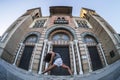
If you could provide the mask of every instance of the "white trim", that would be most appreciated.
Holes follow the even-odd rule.
[[[51,43],[49,40],[48,45],[48,49],[47,53],[50,51]],[[45,70],[48,66],[48,63],[45,64]],[[45,75],[48,75],[48,73],[45,73]]]
[[[21,49],[23,45],[23,43],[20,43],[20,48],[19,48],[17,53],[15,57],[15,59],[13,65],[16,65],[17,60],[20,53]]]
[[[38,18],[40,19],[35,19],[29,27],[30,28],[34,28],[35,23],[40,20],[46,20],[43,26],[44,27],[45,27],[48,21],[48,18]]]
[[[77,75],[76,63],[75,59],[75,55],[73,46],[73,42],[70,42],[72,49],[73,60],[74,68],[74,75]]]
[[[85,21],[86,21],[89,28],[93,28],[89,22],[87,22],[89,21],[85,19]]]
[[[8,35],[8,33],[5,33],[1,39],[1,42],[3,42],[6,38]]]
[[[73,17],[73,20],[75,24],[76,27],[79,27],[75,19]]]
[[[118,43],[120,43],[120,36],[118,34],[114,34],[115,38],[116,38]]]
[[[33,55],[31,62],[30,68],[29,69],[30,73],[32,71],[33,63],[35,55],[36,49],[38,44],[36,43],[35,45],[35,49]]]
[[[43,26],[44,27],[45,27],[49,19],[47,18]]]
[[[89,72],[92,72],[91,63],[90,64],[90,59],[88,55],[88,52],[86,44],[84,44],[85,50],[85,51],[87,58],[88,62]]]
[[[108,66],[108,64],[104,53],[100,42],[99,44],[98,44],[100,49],[102,53],[103,59],[104,57],[105,65]]]
[[[81,61],[80,52],[79,54],[78,43],[77,45],[78,41],[79,40],[74,40],[77,50],[78,59],[80,71],[79,74],[83,74],[82,66]]]
[[[44,45],[41,58],[40,64],[39,67],[40,65],[38,74],[41,74],[42,72],[43,59],[45,53],[46,43],[47,45],[47,40],[44,40]]]
[[[36,20],[34,20],[30,26],[29,27],[29,28],[33,28],[33,27],[35,24]]]

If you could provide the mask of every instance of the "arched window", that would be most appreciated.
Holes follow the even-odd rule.
[[[84,42],[87,44],[86,47],[88,51],[90,57],[92,70],[94,71],[102,68],[103,67],[101,59],[100,54],[98,50],[98,45],[97,47],[98,42],[95,37],[90,35],[86,35],[84,38]],[[89,45],[89,43],[90,43],[90,44]]]
[[[34,48],[35,45],[31,44],[33,45],[30,44],[29,45],[25,45],[21,58],[18,66],[19,67],[23,69],[28,70],[29,68],[31,58]],[[36,34],[32,34],[28,36],[27,36],[24,41],[23,43],[37,43],[38,37]]]
[[[64,16],[63,18],[62,16],[62,20],[65,20]]]
[[[92,36],[88,35],[84,37],[84,42],[87,43],[97,43],[96,39]]]
[[[78,25],[78,27],[83,28],[89,28],[88,23],[86,21],[82,20],[76,20],[76,21]]]
[[[29,36],[25,39],[24,43],[37,43],[37,38],[38,40],[37,35],[31,35]]]
[[[59,18],[58,16],[57,20],[61,20],[60,16]]]
[[[44,26],[46,19],[42,19],[44,20],[40,20],[36,21],[33,27],[34,28],[39,28]]]
[[[52,40],[70,40],[69,36],[66,34],[62,33],[58,33],[54,35],[53,34]]]

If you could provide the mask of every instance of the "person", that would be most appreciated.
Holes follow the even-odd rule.
[[[44,61],[48,63],[49,63],[48,68],[43,71],[42,74],[43,74],[51,70],[56,67],[60,67],[61,66],[63,68],[67,69],[70,75],[72,75],[72,72],[70,68],[68,68],[70,67],[64,64],[62,59],[59,53],[56,53],[52,51],[48,53],[47,54],[45,57]]]

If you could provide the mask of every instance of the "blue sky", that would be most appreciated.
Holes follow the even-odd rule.
[[[1,0],[0,3],[0,36],[2,36],[2,35],[9,26],[19,17],[29,9],[39,7],[41,7],[43,17],[44,16],[49,16],[49,7],[52,6],[72,6],[73,8],[73,16],[79,16],[80,14],[80,10],[82,7],[89,8],[94,10],[100,15],[114,28],[117,33],[120,33],[120,15],[119,17],[120,11],[120,0],[110,0],[112,1],[108,0]]]

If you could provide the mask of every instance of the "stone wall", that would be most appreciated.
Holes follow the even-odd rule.
[[[13,63],[15,52],[15,51],[17,47],[20,42],[21,38],[22,38],[26,31],[29,27],[29,26],[32,22],[33,21],[31,17],[30,16],[26,16],[24,20],[23,18],[23,22],[20,22],[22,23],[17,26],[19,26],[14,33],[15,34],[9,35],[10,39],[8,41],[4,49],[6,49],[7,51],[7,52],[4,50],[2,56],[1,57],[5,59],[7,61],[11,63],[12,61]],[[8,54],[8,52],[9,52],[9,53]],[[9,54],[11,55],[8,55]],[[8,57],[9,57],[9,58],[8,59]]]
[[[113,36],[113,35],[111,32],[110,35],[106,32],[106,31],[100,23],[101,22],[98,22],[96,18],[94,16],[90,15],[89,16],[89,20],[88,20],[92,26],[93,27],[92,31],[97,35],[101,42],[105,53],[106,59],[107,57],[107,62],[110,64],[114,62],[120,58],[115,46],[114,42],[112,42],[116,40],[114,39],[113,41],[110,36],[111,35]],[[111,58],[110,53],[112,50],[114,51],[115,55],[113,58]]]

